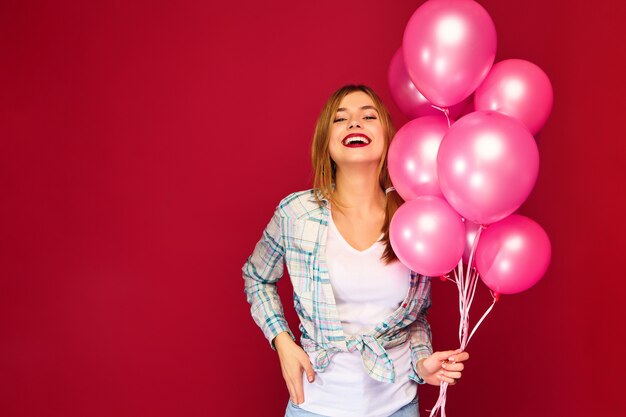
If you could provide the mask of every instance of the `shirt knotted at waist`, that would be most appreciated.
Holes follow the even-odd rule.
[[[352,352],[359,351],[365,368],[369,376],[377,381],[393,383],[396,377],[396,374],[393,362],[387,353],[386,348],[392,348],[407,342],[408,338],[408,333],[404,330],[395,337],[391,339],[381,338],[377,338],[372,335],[357,335],[347,336],[345,340],[345,345],[348,352]],[[329,346],[320,346],[310,339],[303,337],[303,346],[306,351],[317,353],[313,365],[315,372],[323,372],[328,366],[332,358],[335,354],[346,350],[340,348],[333,344],[329,344]]]

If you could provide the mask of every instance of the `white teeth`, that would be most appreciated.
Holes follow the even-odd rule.
[[[356,136],[354,137],[348,138],[345,142],[346,144],[359,143],[369,143],[369,141],[367,138],[358,136]]]

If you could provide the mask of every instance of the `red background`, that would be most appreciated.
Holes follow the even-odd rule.
[[[42,2],[7,0],[0,2],[0,218],[0,416],[281,416],[289,396],[281,378],[278,360],[249,315],[240,270],[281,197],[310,186],[309,148],[316,117],[329,93],[347,82],[363,82],[373,87],[390,107],[398,127],[406,122],[390,99],[386,83],[387,66],[402,37],[404,26],[420,2],[344,1],[233,1],[229,2],[177,1]],[[624,3],[616,1],[482,1],[498,29],[498,59],[523,58],[540,65],[551,78],[555,93],[554,112],[538,139],[542,164],[537,186],[521,212],[540,222],[551,236],[554,254],[550,269],[540,284],[523,294],[503,297],[467,348],[472,355],[461,383],[449,391],[447,409],[450,416],[624,416],[623,273],[625,131],[620,98],[624,97]],[[452,283],[434,282],[431,316],[436,350],[456,348],[457,300]],[[421,412],[435,404],[437,387],[420,387]],[[471,316],[476,320],[489,302],[483,285]],[[288,279],[280,288],[289,305]],[[287,311],[295,330],[293,311]]]

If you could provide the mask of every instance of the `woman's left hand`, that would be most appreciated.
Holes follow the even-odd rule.
[[[461,372],[464,368],[463,362],[469,359],[469,354],[460,349],[448,351],[435,352],[427,358],[419,360],[417,366],[418,373],[425,382],[431,385],[440,385],[442,381],[454,386],[461,377]]]

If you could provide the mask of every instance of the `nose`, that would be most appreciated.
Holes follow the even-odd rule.
[[[348,129],[355,128],[353,127],[361,128],[362,126],[360,125],[358,120],[351,120],[348,126]]]

